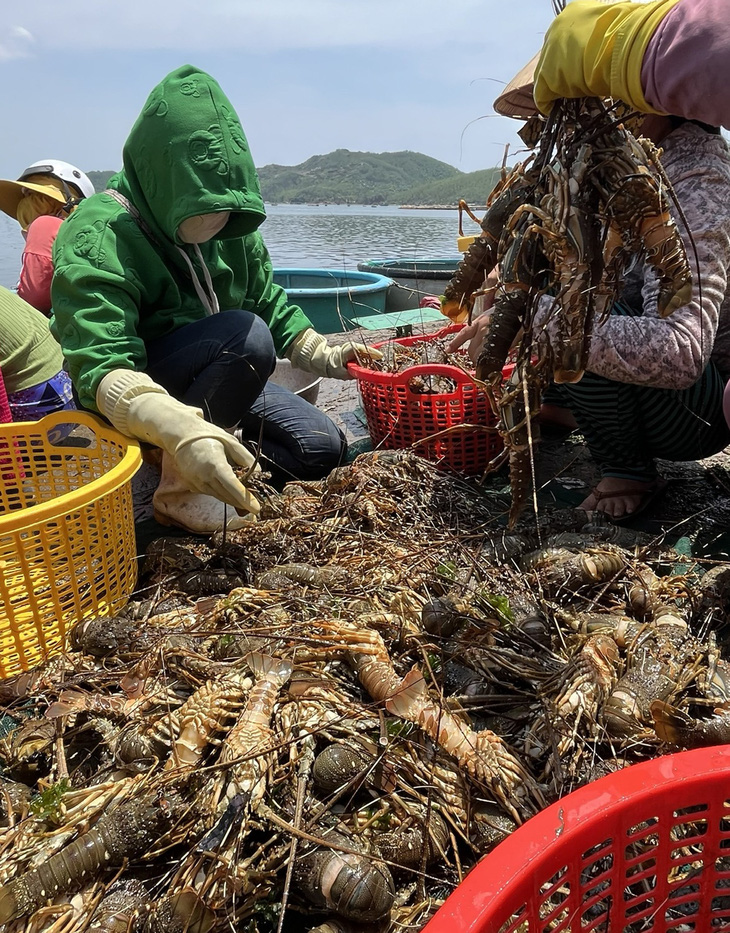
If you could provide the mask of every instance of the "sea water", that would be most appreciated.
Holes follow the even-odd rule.
[[[267,205],[267,219],[260,228],[276,268],[304,267],[355,270],[359,262],[380,259],[433,259],[457,257],[458,215],[457,210],[427,210],[384,207],[329,205],[275,205]],[[0,285],[11,288],[16,284],[20,267],[23,242],[17,223],[0,212]],[[475,234],[479,228],[466,217],[464,234]]]

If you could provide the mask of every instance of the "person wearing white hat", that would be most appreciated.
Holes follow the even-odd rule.
[[[0,180],[0,210],[19,222],[25,241],[17,292],[26,302],[48,316],[51,310],[50,290],[53,271],[52,247],[62,220],[72,212],[81,200],[95,193],[94,187],[87,175],[71,164],[58,160],[42,160],[27,167],[16,180]]]

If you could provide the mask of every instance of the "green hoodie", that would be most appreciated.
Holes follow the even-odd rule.
[[[172,72],[152,91],[124,146],[123,169],[108,182],[136,208],[148,233],[113,196],[101,193],[84,200],[61,227],[54,245],[53,316],[51,328],[60,344],[82,406],[96,411],[95,392],[103,376],[116,368],[144,371],[147,364],[145,343],[204,317],[208,313],[195,286],[207,293],[206,278],[194,248],[181,242],[176,232],[181,222],[194,215],[227,210],[234,212],[221,232],[199,247],[221,309],[244,309],[259,315],[269,327],[280,357],[297,334],[313,325],[299,307],[290,305],[284,290],[273,282],[271,260],[258,228],[266,216],[253,160],[237,114],[216,80],[188,64]],[[184,250],[195,268],[197,284],[179,248]]]

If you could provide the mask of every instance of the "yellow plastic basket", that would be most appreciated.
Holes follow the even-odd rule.
[[[62,411],[33,422],[0,425],[0,679],[31,668],[64,648],[67,633],[76,622],[117,612],[128,600],[136,583],[135,539],[130,480],[141,463],[140,446],[92,415],[76,411]]]

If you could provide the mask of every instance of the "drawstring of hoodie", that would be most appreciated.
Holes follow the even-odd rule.
[[[194,249],[203,272],[207,294],[186,251],[179,246],[176,247],[186,262],[196,292],[208,315],[219,313],[220,306],[213,287],[212,279],[198,244],[194,244]],[[106,188],[103,193],[109,195],[127,210],[147,237],[156,247],[161,248],[157,239],[148,225],[143,219],[135,206],[123,195],[114,189]]]
[[[194,248],[203,271],[205,282],[211,297],[211,302],[213,309],[213,313],[218,313],[220,310],[220,306],[213,285],[211,276],[208,268],[198,244],[194,244]]]
[[[212,279],[198,244],[193,244],[194,249],[202,270],[207,292],[203,286],[191,260],[186,251],[178,245],[177,249],[183,257],[188,267],[195,290],[208,315],[219,313],[220,309],[219,303],[213,287]]]

